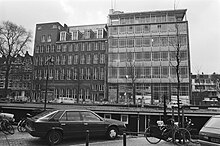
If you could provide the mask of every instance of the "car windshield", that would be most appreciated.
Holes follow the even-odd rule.
[[[216,128],[220,129],[220,118],[216,117],[214,117],[210,119],[205,126],[206,127]]]
[[[57,110],[53,109],[52,110],[48,110],[41,113],[33,117],[34,119],[38,119],[43,117],[54,112],[55,111]]]

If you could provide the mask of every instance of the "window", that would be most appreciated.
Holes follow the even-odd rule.
[[[43,36],[42,34],[41,41],[41,42],[45,42],[46,40],[44,39],[46,39],[44,34]]]
[[[98,38],[103,38],[103,29],[99,29],[98,32]]]
[[[167,32],[167,24],[159,24],[161,25],[160,30],[162,32]]]
[[[143,52],[143,57],[145,61],[151,61],[151,53],[149,52]]]
[[[135,38],[135,47],[141,47],[142,45],[142,38]]]
[[[100,54],[100,64],[104,64],[105,62],[105,54]]]
[[[91,64],[91,56],[92,55],[88,54],[86,56],[86,64]]]
[[[152,46],[154,47],[158,47],[160,44],[159,37],[155,37],[153,38],[152,39]]]
[[[78,33],[79,32],[76,31],[72,32],[72,40],[78,40]]]
[[[157,26],[159,25],[151,25],[151,32],[155,33],[158,32],[159,32],[159,28],[161,28]]]
[[[160,52],[152,52],[152,61],[160,61]]]
[[[126,124],[128,124],[128,115],[121,115],[121,121],[125,123]]]
[[[126,26],[122,26],[120,27],[119,28],[119,33],[121,34],[125,34],[126,32]]]
[[[127,31],[128,35],[129,34],[135,33],[134,32],[133,26],[128,26]]]
[[[161,61],[168,61],[168,52],[167,51],[163,51],[162,53],[161,51]]]
[[[61,50],[61,46],[59,45],[57,45],[57,49],[56,52],[60,52]]]
[[[135,55],[135,60],[138,61],[142,61],[143,59],[143,54],[142,56],[143,52],[136,52]]]
[[[62,52],[66,52],[67,48],[67,46],[68,45],[64,44],[62,46]]]
[[[188,77],[187,68],[186,66],[181,66],[180,69],[180,74],[181,78],[187,78]]]
[[[127,75],[126,70],[126,68],[124,67],[119,67],[119,78],[125,78],[125,75]]]
[[[114,54],[109,54],[109,58],[108,56],[109,62],[113,62],[118,60],[118,54],[116,53],[112,53]]]
[[[68,111],[64,113],[61,119],[61,121],[81,121],[80,114],[79,112],[72,111]]]
[[[85,56],[83,55],[81,55],[80,60],[80,64],[84,64],[85,62]]]
[[[118,27],[110,27],[110,35],[117,35],[118,33]]]
[[[109,78],[117,78],[117,68],[115,67],[110,67],[108,71]]]
[[[52,45],[51,49],[51,53],[53,53],[55,50],[55,45]]]
[[[83,121],[100,121],[101,119],[97,116],[94,114],[90,112],[81,112],[83,119]]]
[[[65,65],[66,61],[66,56],[64,54],[62,57],[61,65]]]
[[[168,37],[160,37],[160,46],[168,46]]]
[[[169,67],[167,66],[162,66],[161,69],[161,77],[164,78],[168,78],[169,76]]]
[[[120,62],[126,62],[127,60],[127,58],[126,53],[121,53],[120,52],[119,57]]]
[[[150,31],[150,25],[143,25],[143,33],[149,33]]]
[[[183,61],[187,60],[188,56],[187,58],[187,51],[180,51],[180,60]]]
[[[62,31],[64,32],[60,32],[60,41],[66,41],[66,32]]]
[[[152,77],[155,78],[160,78],[160,67],[158,66],[153,66],[152,69]]]
[[[100,80],[104,80],[104,68],[100,68],[100,74],[99,78]]]
[[[93,68],[93,79],[96,80],[98,79],[98,69],[97,68]]]
[[[134,47],[134,39],[132,38],[128,38],[127,41],[127,47]]]
[[[74,56],[74,64],[78,64],[78,54],[77,54],[75,55]]]
[[[125,48],[126,46],[126,39],[124,37],[123,39],[119,39],[119,48]]]
[[[135,33],[137,34],[142,33],[142,26],[141,25],[137,25],[136,27],[135,25]]]
[[[104,118],[107,119],[111,119],[111,114],[104,114]]]
[[[48,35],[47,42],[51,42],[51,35]]]
[[[113,48],[117,48],[118,46],[118,39],[110,39],[110,47]]]
[[[68,55],[68,65],[71,65],[72,64],[73,56],[72,55]]]
[[[151,38],[143,38],[143,43],[142,41],[143,47],[150,47],[151,45]]]
[[[94,64],[98,64],[98,54],[94,54],[93,63]]]
[[[71,70],[69,69],[67,69],[67,73],[66,78],[67,80],[71,80]]]

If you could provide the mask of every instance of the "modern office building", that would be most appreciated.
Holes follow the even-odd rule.
[[[89,25],[77,26],[67,26],[65,23],[63,27],[60,23],[56,22],[57,23],[44,23],[36,25],[36,30],[34,50],[34,67],[35,99],[39,101],[44,100],[45,94],[47,92],[48,101],[58,98],[62,97],[66,97],[72,99],[76,102],[92,102],[101,101],[105,99],[106,76],[105,72],[106,68],[106,57],[107,39],[107,35],[106,24]]]
[[[108,53],[108,97],[110,102],[143,102],[146,104],[161,104],[165,96],[169,103],[177,103],[177,77],[176,70],[177,62],[176,55],[180,59],[179,70],[180,80],[181,84],[180,89],[180,99],[182,104],[189,104],[191,96],[190,67],[190,58],[189,39],[188,22],[186,19],[186,9],[176,10],[153,11],[145,12],[136,12],[126,13],[119,11],[115,11],[111,9],[108,16],[108,40],[109,44]]]

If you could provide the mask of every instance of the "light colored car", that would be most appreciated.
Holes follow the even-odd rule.
[[[6,119],[11,122],[14,122],[15,121],[14,116],[14,114],[6,113],[0,113],[0,119]]]
[[[205,124],[202,128],[199,133],[199,141],[201,146],[220,146],[220,115],[214,115],[216,116],[212,116]]]

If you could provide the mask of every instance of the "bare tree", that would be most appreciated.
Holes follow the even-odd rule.
[[[9,79],[10,74],[12,67],[12,63],[14,59],[18,54],[20,55],[24,54],[27,49],[28,51],[29,45],[29,44],[31,41],[32,36],[31,32],[26,30],[25,28],[14,23],[9,21],[5,21],[0,24],[0,57],[4,58],[5,78],[4,96],[2,97],[6,97],[7,95]]]
[[[179,28],[180,24],[176,21],[174,25],[176,34],[174,38],[173,36],[173,39],[169,40],[169,42],[174,49],[175,50],[173,55],[175,61],[173,64],[171,61],[171,65],[174,67],[177,81],[177,98],[178,118],[178,122],[180,125],[180,98],[180,94],[181,78],[182,80],[181,75],[181,63],[182,59],[181,52],[181,47],[183,46],[183,42],[181,41],[183,41],[181,37],[183,37],[180,34],[180,30]],[[175,12],[174,13],[175,19],[177,20],[177,18]]]

